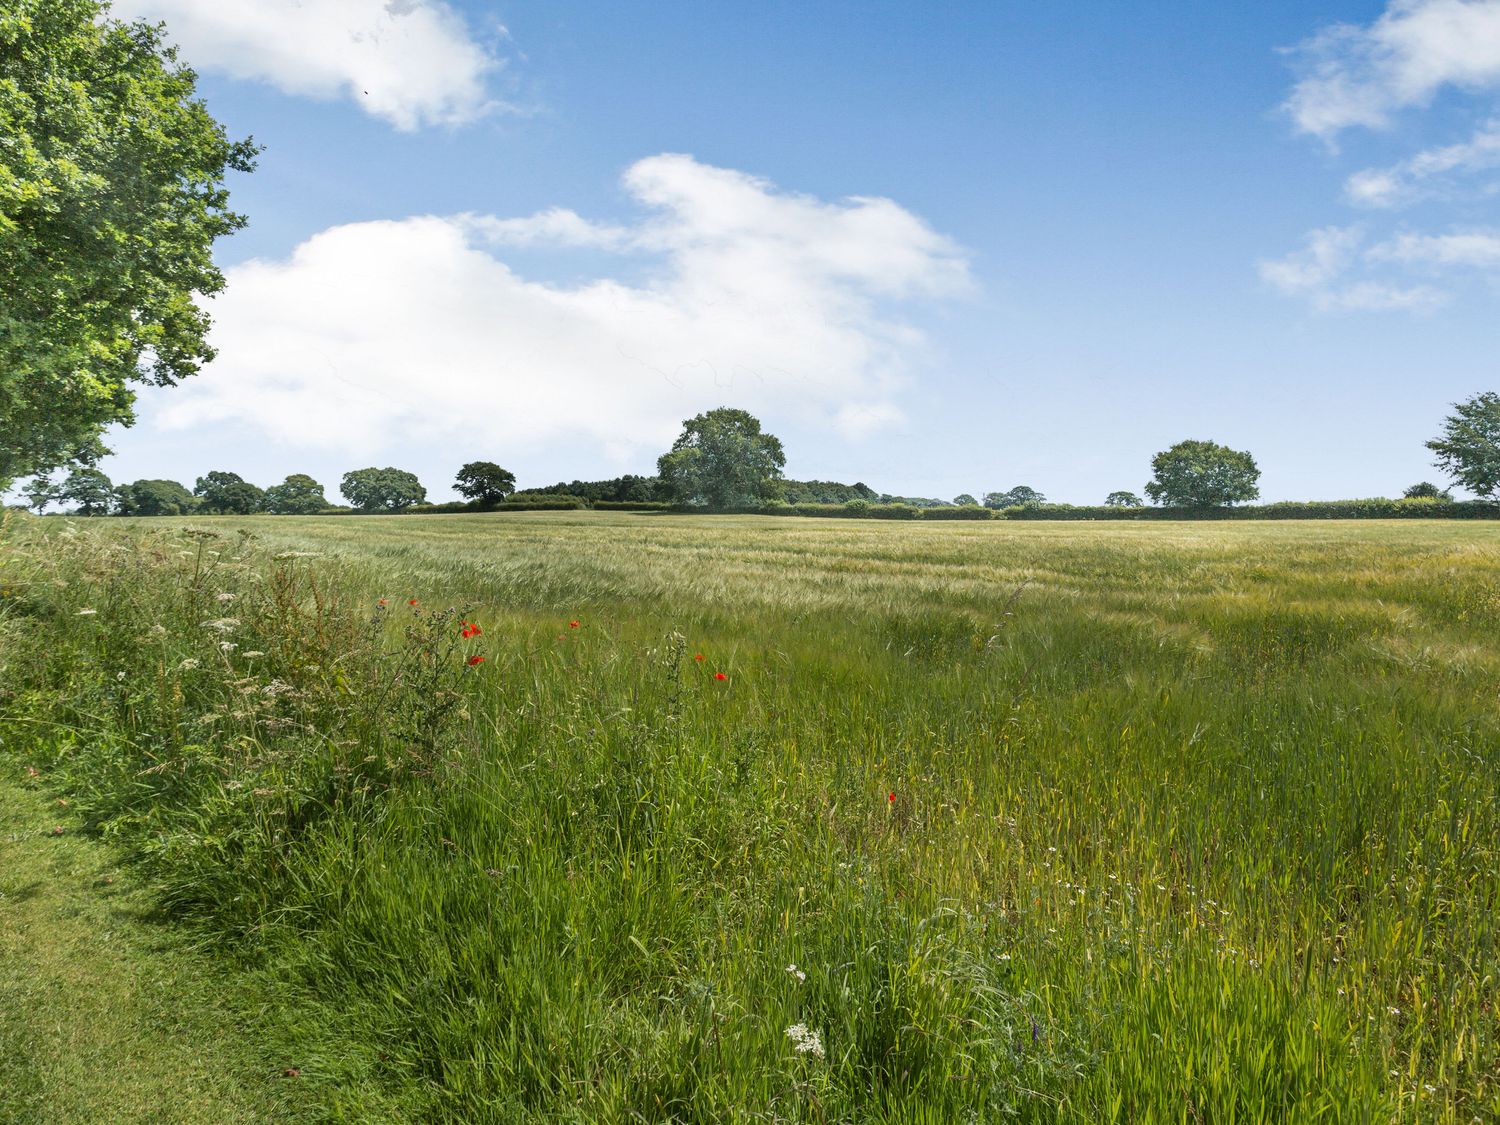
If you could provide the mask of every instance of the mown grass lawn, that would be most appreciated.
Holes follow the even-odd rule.
[[[27,751],[101,823],[141,848],[171,908],[345,1012],[345,1029],[372,1051],[375,1078],[418,1118],[460,1121],[1488,1121],[1500,1116],[1495,1003],[1500,775],[1500,528],[1432,522],[910,525],[841,520],[542,513],[498,516],[35,522],[12,535],[0,583],[13,585],[4,660],[20,681],[7,713],[66,712],[68,729]],[[406,687],[383,696],[382,667]]]

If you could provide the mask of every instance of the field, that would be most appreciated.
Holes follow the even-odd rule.
[[[1500,1121],[1500,924],[1500,527],[1401,522],[907,525],[840,520],[538,513],[500,516],[16,521],[0,540],[0,735],[133,856],[168,911],[307,1007],[286,1042],[329,1119],[368,1120],[362,1090],[411,1120],[579,1122]]]

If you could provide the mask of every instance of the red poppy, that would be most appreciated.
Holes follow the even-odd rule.
[[[724,681],[728,679],[727,674],[720,672],[715,672],[715,679],[719,681]]]
[[[411,598],[408,603],[411,606],[415,606],[418,604],[418,600],[414,598]]]
[[[577,620],[571,620],[569,623],[569,628],[576,629],[580,627],[580,622]]]
[[[698,662],[703,662],[705,658],[704,654],[699,653],[694,655],[693,659]]]
[[[467,663],[468,666],[472,667],[484,662],[487,659],[483,656],[475,655],[468,658]]]
[[[896,796],[893,792],[888,792],[888,803],[894,803]]]

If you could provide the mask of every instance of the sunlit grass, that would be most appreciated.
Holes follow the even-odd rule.
[[[385,1082],[422,1090],[431,1119],[615,1121],[1489,1121],[1500,1117],[1495,1001],[1500,773],[1500,529],[1443,523],[981,525],[543,513],[507,516],[187,520],[225,535],[222,587],[251,588],[271,562],[227,555],[234,528],[249,528],[265,552],[304,551],[360,617],[386,597],[389,641],[425,610],[455,604],[485,629],[473,648],[488,660],[461,679],[466,711],[442,764],[306,821],[273,873],[229,858],[211,878],[192,859],[205,792],[155,794],[186,811],[154,825],[170,895],[323,996],[350,998],[351,1020],[382,1054]],[[51,546],[21,545],[31,609],[81,647],[107,622],[75,614],[110,583],[104,563],[70,564],[67,589],[40,587],[61,521],[46,521]],[[35,751],[78,780],[100,765],[70,736]],[[73,679],[32,689],[85,696],[122,670],[103,658],[94,685]],[[794,1024],[818,1033],[823,1055],[797,1049]],[[12,631],[13,666],[36,634]]]

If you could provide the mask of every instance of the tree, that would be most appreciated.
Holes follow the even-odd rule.
[[[130,484],[120,486],[116,491],[116,506],[118,514],[128,516],[171,516],[187,514],[198,508],[200,501],[183,485],[175,481],[155,479],[142,479]]]
[[[963,493],[955,497],[952,502],[956,506],[977,506],[978,502],[975,497],[967,493]]]
[[[27,483],[22,491],[27,501],[27,505],[39,514],[50,504],[60,499],[61,486],[54,483],[49,475],[43,474],[35,477]]]
[[[1113,491],[1105,498],[1105,507],[1139,508],[1143,506],[1143,501],[1134,493],[1127,491]]]
[[[394,468],[389,467],[382,469],[370,468],[348,472],[342,479],[339,491],[360,511],[399,510],[425,500],[426,493],[415,474]]]
[[[193,493],[202,499],[201,510],[206,513],[219,514],[250,514],[263,510],[265,494],[263,490],[234,473],[215,471],[197,479]]]
[[[1260,472],[1250,454],[1207,441],[1186,440],[1158,454],[1152,459],[1153,479],[1144,488],[1154,503],[1173,507],[1218,507],[1259,498],[1257,483]]]
[[[985,495],[983,503],[985,507],[996,509],[1015,507],[1038,507],[1045,502],[1045,497],[1033,488],[1023,485],[1019,485],[1005,492],[992,492]]]
[[[322,485],[310,476],[303,474],[292,474],[287,477],[282,484],[273,486],[265,491],[264,506],[266,511],[276,514],[312,514],[321,511],[329,506]]]
[[[1453,502],[1453,497],[1450,491],[1440,489],[1437,485],[1423,481],[1404,490],[1403,497],[1409,499],[1427,499],[1442,502]]]
[[[1424,444],[1438,455],[1434,463],[1465,488],[1482,498],[1492,497],[1500,486],[1500,396],[1493,392],[1482,392],[1454,406],[1454,413],[1444,420],[1442,435]]]
[[[72,502],[77,505],[76,514],[87,516],[100,516],[109,514],[115,499],[113,487],[107,475],[96,468],[82,467],[72,471],[57,493],[57,499]]]
[[[775,496],[775,483],[780,480],[786,459],[779,439],[762,431],[761,422],[745,411],[726,407],[709,411],[686,421],[682,432],[669,451],[658,460],[658,471],[669,497],[677,503],[718,509],[751,508]]]
[[[455,484],[457,491],[467,499],[486,506],[500,503],[515,490],[516,482],[514,474],[491,462],[478,461],[465,464],[458,473]]]
[[[0,276],[5,279],[0,326],[0,483],[76,461],[90,464],[104,450],[99,437],[108,425],[133,421],[133,383],[173,385],[213,357],[205,338],[210,319],[195,298],[222,290],[223,276],[210,257],[214,240],[243,226],[244,218],[228,210],[225,173],[252,170],[256,149],[251,141],[232,142],[196,96],[194,72],[178,64],[159,27],[105,19],[101,0],[8,0],[0,9]]]

